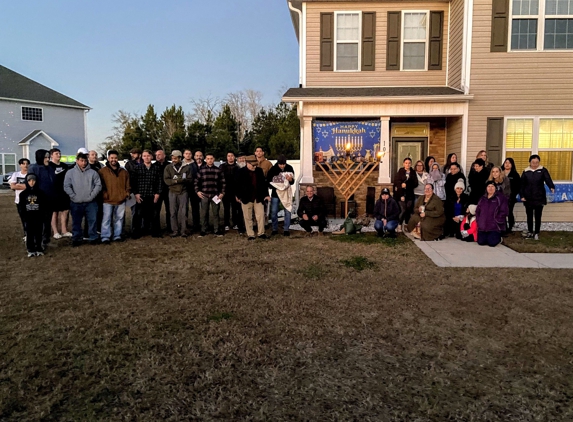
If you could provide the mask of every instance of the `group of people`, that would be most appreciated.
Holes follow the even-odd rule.
[[[511,232],[515,224],[513,210],[519,196],[524,205],[527,217],[527,231],[522,234],[527,239],[539,239],[543,207],[547,204],[545,185],[554,193],[555,186],[547,169],[540,165],[540,157],[535,154],[529,157],[529,166],[519,176],[513,158],[506,158],[501,167],[488,162],[486,150],[478,153],[467,178],[457,160],[456,154],[449,154],[442,169],[432,156],[413,164],[411,158],[405,158],[393,181],[394,197],[390,195],[389,189],[383,189],[374,208],[375,228],[380,236],[396,237],[396,233],[406,229],[415,237],[422,240],[439,240],[449,236],[484,245],[495,246],[502,242],[502,236]]]
[[[289,236],[292,210],[292,186],[295,181],[294,169],[281,154],[274,165],[266,159],[263,148],[257,147],[254,155],[235,157],[235,153],[229,152],[224,163],[216,167],[214,155],[208,153],[173,150],[169,162],[163,150],[154,151],[131,149],[131,159],[122,167],[119,161],[119,152],[112,150],[108,151],[104,166],[97,160],[97,152],[79,148],[73,167],[60,161],[61,155],[59,149],[36,151],[36,162],[32,166],[27,158],[19,160],[20,171],[13,174],[10,185],[17,195],[15,199],[25,235],[28,257],[43,255],[50,240],[70,237],[75,248],[86,241],[92,244],[120,242],[126,238],[124,231],[126,208],[131,208],[132,223],[130,236],[135,239],[148,235],[162,237],[160,214],[164,206],[166,215],[166,229],[171,237],[186,237],[195,232],[202,238],[212,230],[215,236],[221,236],[232,228],[247,236],[248,240],[266,239],[266,207],[271,215],[272,236],[279,234],[278,216],[281,205],[284,212],[283,236]],[[302,225],[309,234],[315,225],[321,234],[326,224],[325,206],[315,194],[311,186],[297,209]],[[69,215],[72,219],[72,232],[67,231]],[[220,213],[221,203],[225,209]]]

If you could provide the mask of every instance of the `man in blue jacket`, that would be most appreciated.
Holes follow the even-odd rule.
[[[84,216],[87,218],[89,242],[93,245],[98,243],[97,224],[97,219],[98,205],[96,201],[97,195],[102,190],[101,180],[99,174],[88,166],[88,156],[83,153],[79,153],[76,158],[76,166],[67,172],[64,181],[64,189],[71,201],[70,208],[72,219],[72,246],[75,247],[82,245],[83,233],[81,225]]]

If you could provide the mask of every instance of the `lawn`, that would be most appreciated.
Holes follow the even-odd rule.
[[[250,242],[234,233],[223,238],[145,239],[110,245],[69,247],[64,239],[44,257],[27,259],[11,197],[0,196],[0,211],[3,216],[0,245],[3,268],[0,289],[0,421],[167,420],[344,421],[572,421],[573,291],[569,270],[456,269],[438,268],[404,236],[395,241],[366,236],[358,240],[295,236]]]
[[[553,232],[541,232],[539,236],[539,241],[523,238],[520,232],[510,234],[507,238],[504,238],[504,244],[515,251],[522,253],[573,253],[573,232],[563,231],[555,231]]]

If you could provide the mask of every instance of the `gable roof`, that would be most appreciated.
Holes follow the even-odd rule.
[[[0,66],[0,99],[27,101],[31,102],[56,105],[75,108],[79,108],[89,110],[89,107],[75,100],[30,79],[1,65]]]
[[[45,132],[42,130],[34,130],[28,135],[19,142],[18,145],[22,146],[23,145],[30,145],[33,140],[40,135],[43,135],[52,145],[53,146],[59,146],[59,144],[51,137]]]

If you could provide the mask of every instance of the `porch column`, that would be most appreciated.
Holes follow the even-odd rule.
[[[379,173],[378,182],[379,184],[391,182],[390,173],[390,162],[391,158],[390,143],[390,124],[389,126],[390,116],[384,116],[379,118],[381,122],[380,135],[380,150],[383,154],[382,161],[379,166]]]
[[[313,172],[313,149],[312,126],[312,117],[304,116],[301,120],[302,126],[301,153],[301,170],[302,178],[300,183],[314,183]]]

